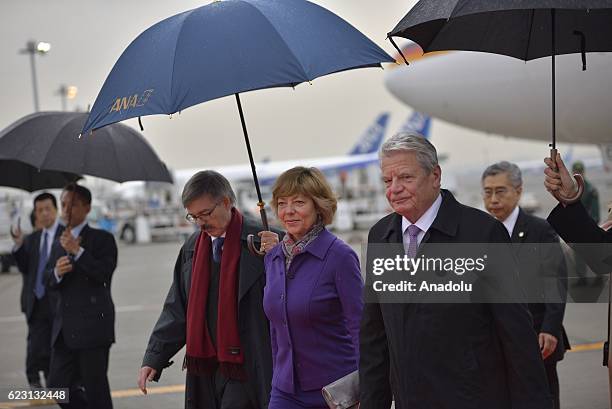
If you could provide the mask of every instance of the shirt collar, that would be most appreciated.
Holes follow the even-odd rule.
[[[59,225],[59,221],[56,217],[56,219],[54,223],[51,227],[47,229],[43,229],[43,234],[47,234],[49,238],[54,238],[57,231],[57,229]]]
[[[220,236],[215,236],[209,235],[211,239],[211,241],[213,241],[219,238],[219,237],[224,238],[225,238],[226,234],[226,232],[225,232]]]
[[[519,206],[517,205],[510,214],[503,222],[504,225],[508,232],[510,237],[512,237],[513,231],[518,218],[519,212]]]
[[[442,196],[440,193],[437,198],[424,214],[414,223],[423,233],[427,232],[435,220],[439,210],[442,203]],[[402,232],[405,233],[409,226],[413,224],[406,217],[402,216]]]
[[[87,224],[87,220],[84,220],[82,223],[72,228],[71,231],[72,234],[75,238],[79,236],[82,230]]]

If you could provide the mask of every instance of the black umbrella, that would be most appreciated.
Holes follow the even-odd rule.
[[[586,70],[586,52],[597,52],[612,51],[612,0],[421,0],[411,9],[390,33],[388,37],[399,36],[415,41],[426,52],[446,50],[457,50],[480,51],[505,55],[527,61],[552,55],[552,131],[551,158],[556,158],[555,99],[555,55],[581,52],[583,69]],[[577,196],[573,198],[556,197],[567,203],[578,200],[582,191],[583,180],[575,175],[580,188]]]
[[[150,181],[172,182],[172,178],[165,165],[137,130],[122,124],[114,124],[98,130],[95,134],[79,138],[80,132],[89,114],[66,112],[38,112],[22,118],[0,132],[0,158],[16,160],[26,163],[37,169],[49,171],[58,171],[99,177],[119,182],[139,180]]]
[[[80,176],[69,172],[42,170],[36,168],[23,162],[0,157],[0,186],[12,187],[32,192],[39,190],[58,188],[62,188],[68,184],[79,180]]]

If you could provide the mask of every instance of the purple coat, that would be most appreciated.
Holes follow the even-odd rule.
[[[266,284],[264,291],[264,310],[270,322],[273,366],[273,386],[286,393],[295,393],[295,379],[303,391],[320,389],[326,385],[357,369],[359,358],[359,329],[363,305],[362,293],[363,285],[359,262],[356,254],[348,245],[328,231],[324,229],[318,237],[305,248],[304,252],[295,256],[289,268],[295,276],[292,280],[286,277],[285,257],[280,244],[265,256]]]

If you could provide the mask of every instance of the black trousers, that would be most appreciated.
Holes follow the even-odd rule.
[[[43,298],[35,301],[32,313],[27,323],[28,327],[26,358],[26,375],[29,384],[42,384],[38,371],[43,371],[45,378],[48,378],[51,352],[51,332],[53,320],[49,298],[46,294]]]
[[[262,409],[256,402],[256,398],[250,394],[246,384],[243,382],[227,379],[217,371],[214,376],[201,376],[187,375],[186,384],[185,409]]]
[[[554,409],[560,409],[560,400],[559,396],[560,392],[559,387],[559,381],[557,373],[557,361],[552,362],[545,362],[545,366],[549,387],[549,392],[553,395],[554,401]]]
[[[61,334],[53,346],[50,366],[49,387],[56,388],[70,388],[70,403],[58,404],[64,409],[112,409],[112,402],[107,375],[110,345],[96,348],[76,349],[69,348],[64,341]]]

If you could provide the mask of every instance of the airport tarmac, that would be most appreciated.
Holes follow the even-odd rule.
[[[172,270],[181,243],[154,243],[149,245],[121,246],[119,250],[119,265],[115,272],[112,286],[113,296],[117,311],[116,332],[117,343],[111,348],[109,376],[115,408],[126,409],[146,408],[175,409],[183,407],[184,374],[181,370],[184,349],[174,357],[175,364],[165,370],[159,383],[150,384],[149,395],[143,396],[137,388],[137,376],[150,331],[155,323],[172,279]],[[563,409],[608,409],[608,393],[607,370],[601,364],[601,342],[605,339],[607,310],[607,303],[595,304],[571,304],[567,306],[565,326],[572,344],[576,347],[576,351],[568,353],[558,367],[561,386],[561,403]],[[21,289],[21,276],[14,271],[10,274],[0,276],[0,388],[23,388],[27,386],[24,372],[26,328],[25,320],[19,309],[19,297]],[[352,233],[344,236],[360,253],[360,240],[364,240],[364,233]],[[18,402],[8,403],[0,397],[0,409],[20,407]]]

